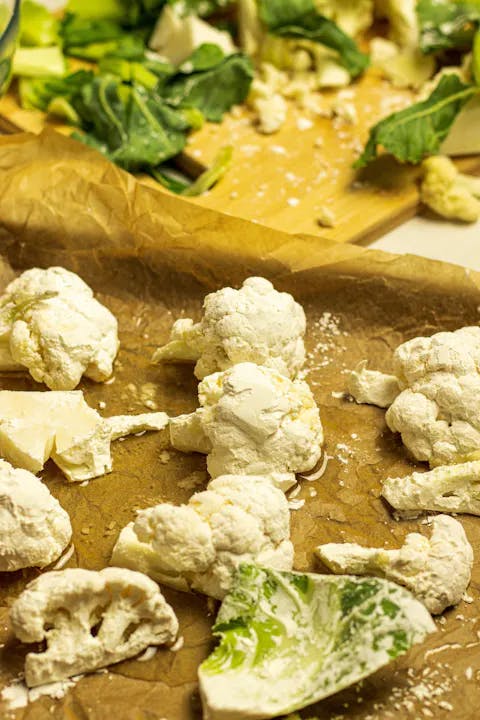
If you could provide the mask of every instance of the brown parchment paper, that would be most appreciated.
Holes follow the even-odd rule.
[[[396,256],[309,237],[292,236],[211,211],[150,190],[91,151],[50,131],[38,137],[23,135],[0,139],[0,286],[27,267],[61,265],[80,274],[119,319],[121,347],[112,384],[82,382],[87,402],[107,415],[158,408],[173,415],[196,408],[196,386],[191,367],[150,365],[153,348],[166,340],[173,320],[182,315],[199,318],[204,294],[230,283],[237,285],[250,274],[263,274],[302,303],[307,313],[307,377],[321,410],[329,461],[324,477],[314,482],[303,481],[299,496],[306,504],[292,512],[292,535],[296,550],[296,569],[320,570],[311,551],[320,542],[348,540],[395,548],[412,529],[427,533],[428,527],[419,522],[395,522],[380,496],[382,477],[410,473],[414,467],[398,439],[386,429],[383,411],[344,400],[345,372],[365,357],[376,369],[390,370],[392,350],[404,339],[479,322],[480,276],[457,267],[411,256]],[[458,720],[477,719],[480,702],[480,558],[476,558],[469,598],[438,621],[438,632],[403,658],[356,686],[302,712],[304,718],[366,720],[454,717]],[[201,716],[196,683],[196,668],[212,647],[210,629],[216,609],[203,597],[166,591],[178,615],[185,646],[177,652],[161,650],[149,662],[127,661],[81,679],[60,700],[44,697],[10,715],[21,720],[192,720]],[[207,483],[204,457],[173,452],[165,432],[130,438],[113,446],[114,471],[83,486],[67,483],[51,463],[41,477],[73,518],[75,552],[68,565],[98,570],[106,565],[119,530],[134,517],[135,510],[163,501],[182,502]],[[38,570],[0,574],[0,685],[8,685],[21,673],[27,649],[14,639],[8,625],[8,606]],[[1,389],[40,389],[32,380],[18,374],[0,377]],[[460,517],[475,551],[480,542],[480,518]],[[11,717],[0,703],[0,718]]]

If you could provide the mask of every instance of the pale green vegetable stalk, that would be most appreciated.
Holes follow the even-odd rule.
[[[13,60],[13,74],[18,76],[35,77],[46,77],[51,76],[60,77],[64,75],[66,71],[66,62],[61,49],[57,46],[42,48],[18,48],[15,53]]]
[[[222,604],[213,631],[221,642],[199,669],[200,690],[207,720],[262,719],[290,713],[329,696],[369,675],[404,653],[414,644],[423,640],[435,627],[428,610],[407,591],[393,583],[380,579],[281,572],[243,564],[237,573],[233,587]]]
[[[207,191],[221,179],[230,167],[232,162],[233,152],[232,146],[225,146],[219,151],[210,168],[200,175],[194,183],[185,189],[181,194],[185,196],[195,196],[203,194]]]

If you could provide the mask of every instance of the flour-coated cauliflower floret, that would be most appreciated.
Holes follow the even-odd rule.
[[[401,345],[394,353],[394,369],[403,390],[394,401],[386,414],[386,421],[392,431],[401,433],[403,442],[416,459],[429,462],[432,466],[459,462],[473,457],[480,449],[480,327],[466,327],[453,332],[438,333],[429,338],[416,338]]]
[[[277,486],[287,489],[295,482],[294,474],[311,470],[320,458],[323,434],[318,408],[308,385],[302,381],[292,381],[276,371],[250,363],[242,363],[224,372],[210,375],[201,382],[198,390],[201,407],[194,413],[170,419],[170,434],[172,446],[183,451],[198,451],[201,447],[208,448],[207,468],[212,477],[228,474],[270,475]],[[189,439],[195,440],[189,448]]]
[[[480,460],[447,466],[441,466],[425,473],[415,472],[408,476],[397,478],[389,478],[384,481],[382,494],[392,507],[403,516],[416,517],[424,510],[480,515]]]
[[[338,574],[373,575],[383,577],[405,586],[434,614],[441,614],[446,608],[459,603],[470,582],[473,559],[473,551],[460,522],[446,515],[440,515],[432,519],[432,533],[430,539],[417,533],[408,534],[402,547],[397,550],[386,550],[382,548],[368,548],[352,543],[337,544],[333,543],[319,546],[315,552],[325,565]]]
[[[305,360],[304,337],[306,324],[304,311],[290,294],[277,292],[268,280],[258,277],[252,277],[247,279],[239,290],[227,287],[205,297],[203,319],[195,325],[190,319],[181,319],[174,324],[169,343],[156,351],[153,357],[154,362],[197,361],[194,374],[200,379],[215,372],[225,370],[240,362],[252,362],[272,368],[289,377],[295,377]]]
[[[45,567],[58,558],[71,540],[72,530],[69,516],[41,481],[28,471],[14,468],[7,462],[0,460],[0,572],[17,570],[28,567]]]
[[[157,585],[150,579],[140,573],[118,568],[107,568],[99,572],[80,569],[68,569],[44,574],[29,584],[12,606],[10,614],[13,631],[22,642],[29,643],[46,641],[46,651],[27,653],[25,665],[25,680],[29,687],[64,679],[78,674],[92,671],[134,656],[152,645],[170,644],[174,642],[178,631],[178,622],[172,609],[165,601]]]
[[[290,523],[288,503],[283,493],[272,485],[267,477],[237,476],[220,476],[209,483],[207,490],[193,495],[187,505],[177,506],[163,504],[141,511],[135,521],[122,530],[113,551],[112,564],[140,570],[160,582],[185,591],[194,590],[222,599],[230,588],[235,570],[242,561],[285,570],[291,569],[293,561],[293,546],[289,539]]]
[[[27,271],[9,284],[0,300],[0,339],[2,363],[0,369],[9,370],[15,367],[25,367],[36,381],[45,383],[50,389],[71,390],[77,386],[83,375],[100,383],[111,376],[113,364],[119,345],[116,320],[110,311],[94,299],[92,290],[76,275],[59,266],[46,269],[34,268]],[[12,358],[9,364],[8,355]]]
[[[466,222],[476,222],[480,217],[480,179],[459,172],[452,161],[447,156],[435,156],[425,159],[422,166],[424,172],[419,195],[424,203],[438,214],[448,219],[459,220]]]
[[[419,39],[419,31],[417,14],[416,10],[417,0],[375,0],[375,12],[379,17],[387,19],[389,26],[389,35],[392,40],[401,47],[418,47]]]
[[[417,460],[428,461],[431,466],[454,463],[476,458],[480,450],[480,328],[475,326],[462,328],[453,332],[441,332],[429,337],[418,337],[404,343],[397,348],[394,354],[394,376],[367,371],[362,364],[353,372],[349,381],[349,390],[358,402],[367,402],[386,407],[388,398],[381,390],[390,386],[392,390],[391,404],[386,414],[387,425],[394,432],[399,432],[405,445]],[[394,383],[395,377],[400,391],[394,396]]]

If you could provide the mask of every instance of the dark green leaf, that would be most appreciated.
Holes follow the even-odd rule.
[[[217,45],[209,43],[205,43],[196,48],[190,57],[182,63],[182,64],[178,69],[181,74],[190,74],[194,72],[199,72],[211,69],[219,65],[224,60],[225,55],[221,48]]]
[[[161,93],[173,106],[191,106],[199,109],[207,119],[213,122],[220,122],[225,112],[235,105],[243,102],[248,94],[253,77],[253,67],[249,58],[240,54],[227,57],[222,63],[207,71],[186,75],[179,73],[166,83]]]
[[[358,77],[369,65],[369,57],[361,52],[353,39],[347,35],[332,21],[321,15],[317,10],[312,0],[258,0],[260,17],[270,33],[278,36],[295,39],[304,39],[324,45],[338,53],[340,62],[344,65],[352,77]]]
[[[443,76],[431,95],[424,101],[415,104],[382,120],[370,130],[370,137],[363,153],[353,167],[362,168],[377,157],[379,145],[402,162],[419,163],[428,155],[437,153],[447,136],[454,121],[462,108],[479,90],[476,86],[464,84],[456,74],[449,74]]]

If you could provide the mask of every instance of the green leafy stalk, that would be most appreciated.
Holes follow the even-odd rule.
[[[394,113],[381,121],[371,129],[369,139],[363,153],[353,166],[361,169],[377,157],[379,145],[402,162],[418,164],[427,156],[438,152],[460,111],[473,96],[480,92],[478,87],[463,83],[456,73],[442,76],[436,87],[428,98],[401,111]]]
[[[450,49],[467,50],[471,48],[474,36],[480,22],[480,2],[473,0],[469,2],[454,2],[450,0],[419,0],[417,7],[417,13],[419,21],[420,35],[420,48],[425,53],[431,53]]]
[[[395,584],[381,579],[282,572],[243,564],[237,574],[232,589],[222,603],[213,631],[220,643],[199,669],[200,688],[207,716],[213,720],[222,717],[275,717],[295,711],[331,695],[369,675],[401,655],[436,628],[426,608],[408,592]]]
[[[46,47],[54,45],[58,43],[59,21],[45,7],[36,3],[31,0],[24,0],[21,6],[21,10],[19,40],[20,46]]]
[[[42,48],[18,48],[13,58],[13,64],[12,71],[14,75],[32,77],[63,76],[66,71],[66,63],[61,49],[57,46]]]
[[[345,67],[353,78],[361,74],[369,65],[369,57],[361,52],[354,40],[345,33],[332,21],[321,15],[317,10],[312,0],[262,0],[258,0],[259,12],[262,21],[271,34],[294,39],[303,39],[322,44],[338,53],[340,61]]]
[[[225,174],[232,164],[233,150],[232,146],[226,146],[220,150],[210,167],[206,170],[193,182],[185,175],[174,168],[162,166],[158,168],[152,168],[151,173],[160,183],[169,189],[173,193],[189,197],[197,196],[206,192],[218,182]]]

